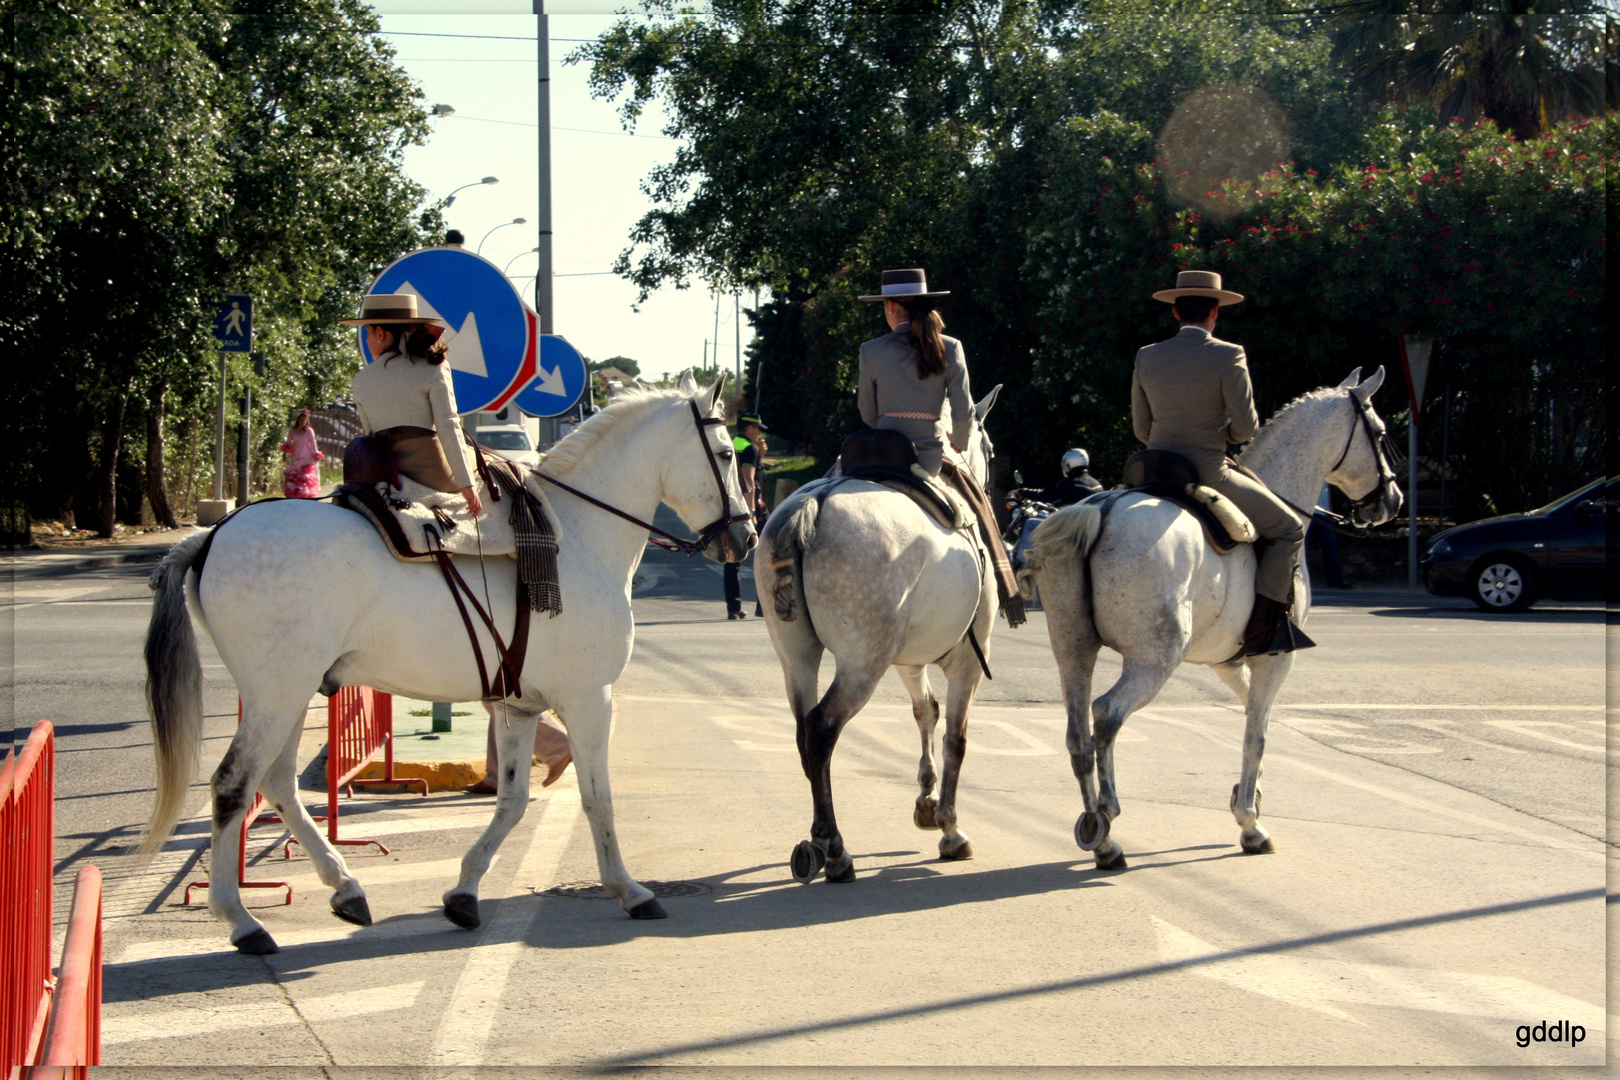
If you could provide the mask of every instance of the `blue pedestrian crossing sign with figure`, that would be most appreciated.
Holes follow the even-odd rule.
[[[397,260],[381,273],[368,291],[383,294],[410,293],[417,297],[418,314],[441,320],[447,327],[440,339],[449,346],[446,361],[451,369],[457,409],[463,413],[502,407],[534,373],[535,320],[518,293],[496,265],[469,251],[447,247],[416,251]],[[372,361],[361,327],[359,349],[367,364]]]
[[[558,335],[542,335],[533,381],[515,395],[514,402],[525,412],[534,416],[550,417],[560,415],[572,409],[579,400],[589,382],[585,359],[566,339]]]
[[[219,351],[240,352],[245,353],[251,351],[252,331],[252,298],[245,295],[226,295],[216,303],[216,312],[214,322],[214,333]]]

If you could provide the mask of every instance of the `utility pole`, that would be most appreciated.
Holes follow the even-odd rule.
[[[737,391],[740,395],[742,391],[742,375],[740,345],[740,296],[734,289],[735,373]]]
[[[217,423],[214,468],[214,480],[212,490],[213,500],[224,500],[225,432],[225,423],[227,384],[227,353],[222,350],[218,353],[220,366],[219,379],[219,390],[217,408]]]
[[[763,362],[762,357],[756,365],[756,393],[754,405],[755,416],[759,414]],[[754,310],[757,318],[760,303],[758,287],[754,293]]]
[[[540,334],[554,334],[552,196],[551,177],[549,23],[544,0],[534,0],[533,10],[537,18],[538,196],[538,248],[539,264],[535,282],[535,310],[538,317]],[[560,424],[556,418],[544,418],[540,421],[542,446],[548,447],[559,438]]]
[[[717,290],[715,293],[715,304],[714,335],[712,339],[714,346],[714,367],[717,377],[719,372],[718,349],[718,332],[720,305],[720,295]]]

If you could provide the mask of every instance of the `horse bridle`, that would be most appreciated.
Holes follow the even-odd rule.
[[[717,485],[722,505],[722,516],[702,528],[695,540],[682,539],[539,471],[533,470],[533,475],[580,498],[588,503],[646,529],[661,538],[649,541],[660,547],[689,556],[701,552],[713,542],[718,535],[735,523],[752,520],[752,514],[724,513],[731,507],[731,498],[725,487],[724,479],[712,446],[708,443],[704,429],[709,426],[725,424],[722,418],[703,416],[694,399],[688,399],[699,438]]]
[[[1353,424],[1343,452],[1329,471],[1329,475],[1337,471],[1347,458],[1358,431],[1365,431],[1376,462],[1379,477],[1378,482],[1367,495],[1353,502],[1351,516],[1347,517],[1319,508],[1313,512],[1338,526],[1364,531],[1371,525],[1360,518],[1364,510],[1383,498],[1385,490],[1397,480],[1387,458],[1394,455],[1389,445],[1387,432],[1381,429],[1375,430],[1370,405],[1351,389],[1346,392],[1356,410],[1359,423]]]

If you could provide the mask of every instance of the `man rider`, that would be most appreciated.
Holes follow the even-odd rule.
[[[1102,485],[1089,472],[1089,456],[1084,449],[1072,448],[1064,453],[1060,462],[1061,480],[1044,489],[1022,488],[1016,489],[1012,494],[1016,497],[1039,501],[1058,507],[1070,505],[1102,490]]]
[[[1243,635],[1242,656],[1290,651],[1313,644],[1290,622],[1289,609],[1295,566],[1304,542],[1306,523],[1262,483],[1235,469],[1226,452],[1227,445],[1247,443],[1256,434],[1259,424],[1243,347],[1213,337],[1220,306],[1241,302],[1243,295],[1222,289],[1220,274],[1204,271],[1180,271],[1176,288],[1153,293],[1154,298],[1171,304],[1182,329],[1175,337],[1139,350],[1132,383],[1132,413],[1135,436],[1150,448],[1178,452],[1196,467],[1200,482],[1225,495],[1247,515],[1261,536],[1271,541],[1260,554],[1256,574],[1256,600]]]

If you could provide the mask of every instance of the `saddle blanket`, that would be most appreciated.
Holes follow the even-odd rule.
[[[374,520],[396,558],[411,560],[429,557],[439,550],[458,556],[517,557],[516,531],[511,520],[509,496],[503,493],[501,502],[494,502],[481,479],[477,485],[484,509],[475,523],[460,494],[441,492],[401,476],[398,490],[382,482],[374,487],[379,501],[350,499],[351,506]],[[378,502],[384,505],[398,528],[397,532],[376,519]],[[548,503],[540,499],[554,535],[560,535],[559,525]],[[533,485],[526,485],[538,497]]]

